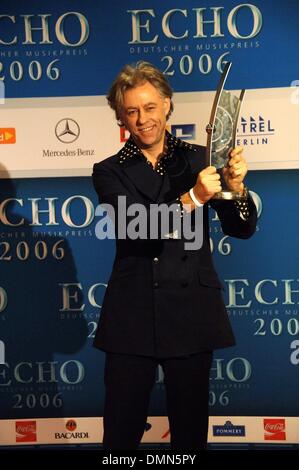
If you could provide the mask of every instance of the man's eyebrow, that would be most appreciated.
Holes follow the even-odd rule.
[[[145,104],[144,107],[150,106],[154,106],[152,105],[156,106],[158,104],[155,102],[149,102]],[[124,109],[128,110],[136,109],[139,107],[137,106],[129,106]]]

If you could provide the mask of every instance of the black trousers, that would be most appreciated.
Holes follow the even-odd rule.
[[[212,359],[212,352],[209,351],[182,357],[162,359],[140,356],[106,353],[105,384],[106,390],[104,412],[104,429],[103,446],[104,450],[129,449],[137,449],[144,433],[148,412],[151,391],[155,382],[157,365],[161,364],[164,374],[164,382],[166,391],[167,411],[170,426],[171,446],[172,450],[198,450],[206,448],[208,427],[209,375]]]

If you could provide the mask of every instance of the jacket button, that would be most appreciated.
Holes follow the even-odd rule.
[[[158,288],[159,287],[159,283],[158,282],[154,282],[153,286],[154,288]]]
[[[183,260],[181,261],[186,261],[188,257],[186,254],[184,254],[181,259]]]
[[[186,287],[188,286],[188,282],[183,282],[182,284],[181,282],[181,287],[185,288]]]
[[[159,258],[157,257],[156,256],[153,260],[154,263],[158,263],[159,262]]]

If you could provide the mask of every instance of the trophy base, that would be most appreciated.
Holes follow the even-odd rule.
[[[238,200],[243,198],[243,195],[240,193],[236,191],[232,191],[226,190],[228,191],[221,191],[215,194],[212,199],[225,200]]]

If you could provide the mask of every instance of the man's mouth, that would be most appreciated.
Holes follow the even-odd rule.
[[[139,131],[142,132],[149,132],[153,130],[154,126],[150,126],[148,127],[140,128]]]

